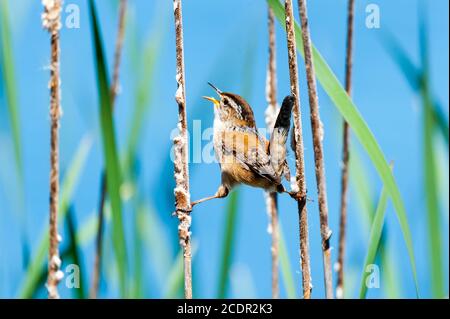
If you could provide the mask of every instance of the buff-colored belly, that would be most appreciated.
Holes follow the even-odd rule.
[[[233,159],[236,162],[235,158],[231,156],[225,156],[224,161],[221,166],[222,170],[222,182],[231,188],[236,185],[241,183],[255,187],[266,189],[271,189],[276,186],[269,180],[247,169],[238,163],[232,163]]]

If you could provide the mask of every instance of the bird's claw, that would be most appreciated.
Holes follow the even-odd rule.
[[[179,215],[179,213],[190,214],[192,211],[192,204],[188,207],[190,208],[177,208],[176,211],[173,212],[172,215],[174,217]]]
[[[290,197],[298,201],[304,201],[305,199],[305,194],[304,196],[301,192],[297,192],[291,191],[290,192],[286,192],[290,195]]]

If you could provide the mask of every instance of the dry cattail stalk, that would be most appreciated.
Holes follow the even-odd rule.
[[[192,257],[191,246],[191,232],[190,234],[191,218],[190,212],[191,210],[189,184],[188,155],[189,154],[188,145],[187,120],[185,90],[184,50],[183,45],[182,5],[180,0],[173,0],[174,8],[174,15],[176,39],[176,79],[178,87],[175,96],[176,101],[178,105],[179,117],[178,122],[179,135],[174,138],[174,175],[176,186],[174,190],[175,199],[176,215],[179,220],[178,232],[180,245],[183,250],[184,262],[184,290],[186,299],[192,299],[192,276],[191,261]]]
[[[294,120],[294,128],[293,143],[296,159],[296,178],[292,180],[292,190],[298,193],[297,199],[298,205],[299,223],[301,264],[302,272],[303,298],[310,299],[312,289],[310,267],[308,228],[308,222],[306,204],[307,197],[306,192],[306,186],[303,142],[301,117],[298,72],[296,46],[292,0],[286,0],[285,5],[287,43],[291,93],[295,97],[295,102],[293,110]]]
[[[313,62],[311,42],[308,24],[306,0],[298,0],[302,34],[308,90],[310,109],[310,114],[312,130],[314,151],[316,180],[318,191],[318,196],[322,242],[324,273],[325,289],[327,298],[333,298],[332,273],[331,266],[330,243],[331,231],[328,225],[328,211],[324,162],[323,153],[323,126],[320,119],[315,73]]]
[[[349,124],[344,120],[343,125],[343,141],[342,160],[341,183],[340,210],[339,237],[338,260],[336,265],[338,275],[337,279],[336,294],[336,298],[343,298],[344,286],[344,269],[345,247],[346,231],[348,187],[349,165],[350,133]],[[352,67],[353,35],[354,13],[354,0],[348,0],[347,27],[346,57],[345,74],[345,85],[347,94],[351,95],[352,83]]]
[[[49,87],[50,91],[50,108],[51,128],[50,135],[51,139],[50,144],[50,207],[49,230],[49,258],[47,283],[48,297],[51,299],[58,299],[59,295],[57,286],[63,277],[63,273],[60,269],[61,265],[61,261],[59,253],[59,243],[61,238],[58,233],[58,229],[59,181],[59,122],[61,114],[60,77],[60,49],[59,32],[61,28],[61,0],[43,0],[44,11],[42,15],[42,19],[43,27],[50,33],[51,39],[51,54],[50,77]]]
[[[273,11],[269,7],[268,19],[269,41],[269,59],[266,82],[266,98],[268,105],[265,112],[266,126],[269,133],[271,134],[276,121],[279,110],[277,103],[276,63],[276,43]],[[272,298],[279,298],[279,278],[278,265],[279,255],[278,251],[279,241],[278,218],[277,195],[276,193],[266,193],[266,206],[268,215],[270,220],[269,229],[272,239],[271,247],[272,265]]]
[[[98,224],[96,242],[96,250],[91,288],[89,297],[93,299],[97,298],[100,278],[101,262],[102,253],[103,231],[104,211],[107,189],[106,175],[104,172],[101,177],[100,200],[98,210]],[[123,52],[123,46],[125,31],[125,23],[127,0],[120,0],[118,30],[115,47],[114,62],[112,83],[110,88],[111,106],[114,111],[116,97],[119,90],[119,76],[122,52]]]

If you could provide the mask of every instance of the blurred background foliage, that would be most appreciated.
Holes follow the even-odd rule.
[[[174,33],[171,1],[129,0],[120,87],[112,128],[107,133],[102,125],[101,103],[112,67],[118,15],[118,1],[94,1],[98,19],[98,38],[94,36],[88,1],[66,0],[64,5],[75,4],[80,7],[80,28],[61,30],[63,116],[61,126],[61,164],[60,227],[63,239],[61,250],[64,269],[72,262],[80,266],[81,284],[80,289],[68,289],[63,281],[60,286],[63,298],[86,298],[91,284],[101,175],[105,163],[102,146],[105,139],[115,140],[117,164],[113,170],[120,173],[120,183],[116,186],[121,202],[107,202],[103,257],[99,297],[173,298],[182,296],[183,276],[177,237],[177,219],[170,216],[173,210],[173,167],[170,157],[172,131],[176,126]],[[365,24],[367,0],[356,1],[355,28],[354,101],[388,160],[394,162],[394,173],[405,207],[411,233],[421,297],[448,297],[448,1],[380,0],[381,29],[368,29]],[[29,0],[0,1],[0,297],[45,298],[46,263],[48,243],[48,195],[49,149],[48,83],[49,39],[40,22],[41,3]],[[183,1],[188,118],[191,131],[198,119],[202,130],[212,126],[213,112],[200,96],[210,94],[206,81],[211,81],[223,90],[239,93],[251,102],[259,127],[264,127],[265,77],[267,58],[267,2],[262,0]],[[193,271],[194,297],[270,297],[270,241],[264,196],[261,190],[241,187],[224,200],[219,200],[196,207],[192,227],[194,246]],[[345,297],[416,297],[408,254],[396,213],[370,160],[355,138],[351,158]],[[309,1],[310,26],[315,46],[341,82],[344,75],[346,1]],[[333,248],[337,245],[341,135],[341,116],[324,90],[319,85],[319,98],[325,131],[324,144]],[[305,149],[309,204],[313,298],[323,297],[322,267],[317,202],[304,68],[300,67],[300,77],[305,133]],[[280,197],[281,239],[280,245],[281,297],[294,298],[300,296],[297,217],[295,205],[289,198]],[[195,199],[214,192],[220,180],[218,164],[191,163],[191,195]],[[290,92],[284,29],[277,23],[277,52],[279,99]],[[380,288],[365,290],[362,284],[364,264],[373,259],[380,268]],[[202,141],[194,140],[206,152],[211,136],[204,135]],[[117,229],[123,229],[124,240],[118,245]],[[101,46],[104,52],[104,58],[95,55]],[[122,219],[115,218],[117,209],[122,211]],[[69,14],[63,10],[63,21]]]

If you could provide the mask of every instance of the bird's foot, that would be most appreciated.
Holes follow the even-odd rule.
[[[300,201],[305,202],[306,200],[306,195],[301,193],[301,192],[288,191],[289,196],[297,201]]]
[[[180,213],[184,214],[188,214],[189,215],[192,211],[192,204],[187,208],[177,208],[172,214],[173,217],[178,216],[179,216]]]

